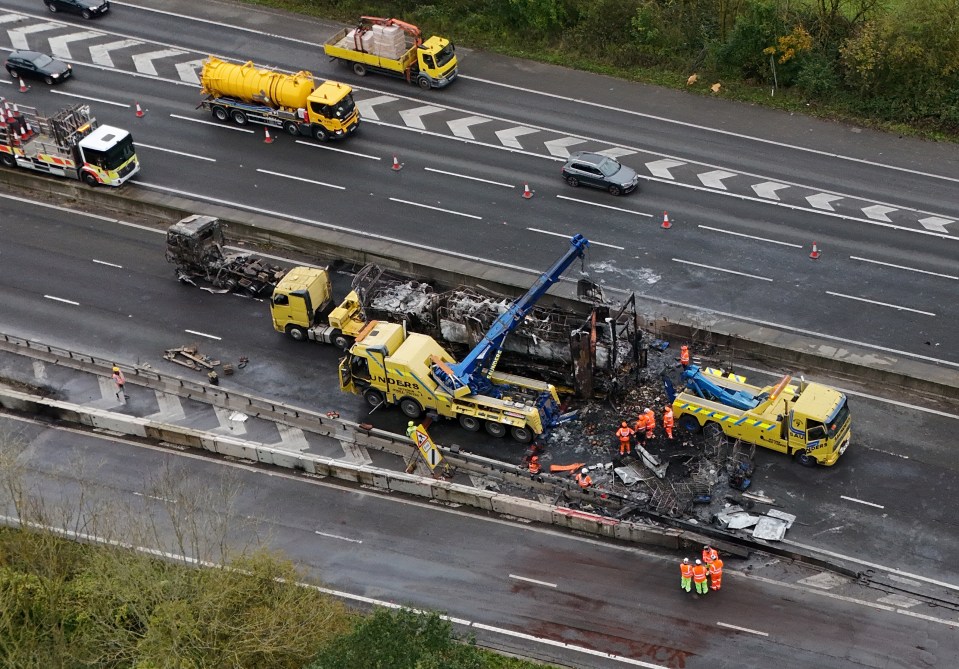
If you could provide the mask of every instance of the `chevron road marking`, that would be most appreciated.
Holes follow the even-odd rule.
[[[517,138],[521,136],[538,132],[540,130],[526,127],[518,126],[498,131],[495,133],[497,137],[503,145],[522,150],[523,148]]]
[[[71,59],[72,55],[67,45],[71,42],[85,40],[97,37],[103,36],[103,33],[91,31],[84,31],[61,36],[53,37],[49,38],[49,43],[52,54],[58,58],[67,59]]]
[[[934,216],[921,219],[918,221],[922,226],[928,230],[939,232],[946,234],[950,233],[945,227],[945,225],[956,222],[952,220]]]
[[[776,192],[776,191],[790,187],[787,185],[774,182],[763,182],[752,186],[752,188],[757,195],[758,196],[767,199],[779,201],[780,199]]]
[[[142,45],[143,41],[128,39],[90,47],[91,58],[94,63],[102,66],[111,68],[115,67],[112,59],[110,55],[111,51],[117,50],[134,46]]]
[[[40,23],[13,29],[7,31],[10,38],[11,44],[14,49],[28,49],[30,48],[26,38],[27,35],[57,29],[63,29],[63,24],[53,23]]]
[[[380,120],[377,114],[373,107],[376,105],[384,104],[396,101],[399,98],[384,95],[364,100],[355,101],[356,106],[360,111],[361,117],[372,120]]]
[[[164,50],[154,51],[146,53],[133,55],[132,58],[135,69],[141,73],[156,76],[158,73],[153,62],[155,60],[170,57],[185,55],[187,52],[175,49],[166,49]]]
[[[347,460],[362,465],[367,465],[372,464],[372,460],[367,449],[351,441],[341,441],[340,443]]]
[[[653,176],[669,179],[676,179],[668,170],[680,166],[685,165],[686,163],[670,159],[662,159],[660,160],[646,163],[646,167]]]
[[[19,21],[26,20],[26,17],[18,14],[5,14],[0,16],[0,24],[19,22]]]
[[[422,118],[423,116],[444,110],[440,107],[428,106],[419,107],[412,109],[399,111],[399,114],[404,123],[409,127],[426,130]]]
[[[570,156],[568,147],[584,143],[587,140],[573,137],[565,137],[554,140],[550,140],[543,143],[551,155],[566,158]]]
[[[276,423],[283,449],[303,452],[310,447],[304,432],[299,428],[279,423]]]
[[[866,216],[872,219],[879,220],[887,222],[891,222],[887,214],[891,212],[898,211],[898,209],[894,207],[890,207],[883,205],[874,205],[861,208],[861,209]]]
[[[615,159],[623,156],[632,155],[636,153],[636,151],[619,147],[614,147],[595,152],[599,154],[608,156]]]
[[[697,176],[703,185],[710,188],[714,188],[723,190],[727,190],[727,187],[722,182],[722,180],[738,175],[721,170],[714,170],[709,172],[697,174]]]
[[[227,430],[234,435],[243,435],[247,433],[247,429],[245,423],[247,416],[231,409],[217,406],[212,406],[220,425],[220,427]]]
[[[39,360],[33,360],[32,364],[34,373],[34,377],[38,380],[42,381],[46,381],[48,379],[46,366],[44,362]]]
[[[202,60],[194,60],[190,61],[176,63],[175,68],[181,81],[198,85],[200,82],[197,71],[202,65],[204,61]]]
[[[844,198],[842,196],[832,195],[824,193],[818,193],[807,197],[806,199],[812,207],[823,210],[834,211],[834,209],[830,203]]]
[[[472,140],[475,139],[469,127],[491,121],[493,119],[477,116],[470,116],[450,121],[447,124],[454,136]]]
[[[167,422],[180,421],[185,420],[186,416],[180,397],[175,395],[155,390],[155,394],[159,410],[155,413],[144,416],[144,418]]]

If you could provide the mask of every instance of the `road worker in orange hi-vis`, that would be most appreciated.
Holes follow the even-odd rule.
[[[702,553],[702,559],[704,563],[709,564],[715,560],[719,558],[718,553],[715,549],[708,545],[704,545]]]
[[[689,348],[687,345],[682,345],[680,352],[680,362],[683,367],[688,367],[690,363],[690,359]]]
[[[709,564],[709,571],[711,579],[710,589],[715,591],[720,589],[721,585],[723,568],[723,562],[718,556]]]
[[[708,594],[707,575],[707,569],[701,560],[697,559],[693,568],[693,580],[695,584],[697,594]]]
[[[633,428],[635,434],[641,443],[645,444],[646,436],[646,416],[645,412],[639,414]]]
[[[671,441],[674,439],[673,433],[674,421],[674,417],[671,406],[668,405],[664,407],[663,420],[662,418],[663,427],[668,439]]]
[[[532,455],[529,461],[528,468],[531,475],[536,475],[540,473],[541,469],[538,456],[536,455]]]
[[[655,415],[651,408],[646,408],[644,412],[645,416],[645,420],[646,440],[648,441],[652,439],[654,435],[654,431],[656,424]]]
[[[684,558],[680,565],[681,573],[681,588],[687,592],[691,592],[691,588],[693,575],[693,567],[688,558]]]
[[[585,490],[591,486],[592,482],[591,478],[588,473],[588,469],[584,467],[575,477],[576,481],[581,488],[581,489]]]
[[[622,420],[620,428],[616,430],[616,435],[619,440],[619,451],[620,455],[627,454],[631,454],[631,441],[634,431],[628,427],[628,423]]]

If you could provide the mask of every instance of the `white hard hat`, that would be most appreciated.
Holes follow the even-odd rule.
[[[701,560],[698,559],[695,561],[697,565],[702,565]]]
[[[585,466],[581,471],[582,474],[588,474],[588,470]]]
[[[683,561],[686,565],[687,564],[689,563],[689,559],[688,558],[684,558]]]

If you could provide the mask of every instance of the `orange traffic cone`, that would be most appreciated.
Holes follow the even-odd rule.
[[[145,115],[141,107],[138,102],[135,102],[136,116],[137,118],[141,118]]]
[[[398,171],[402,169],[403,165],[403,164],[399,162],[397,157],[394,153],[393,157],[392,168],[393,171]]]
[[[268,128],[264,127],[265,136],[264,137],[264,143],[270,144],[274,141],[269,132]]]
[[[528,185],[528,183],[524,183],[524,191],[522,195],[523,199],[529,199],[533,197],[533,191],[531,191]]]
[[[20,77],[19,80],[19,90],[21,93],[25,93],[29,90],[22,77]]]
[[[819,259],[821,253],[818,248],[818,243],[814,241],[813,244],[812,250],[809,256],[812,259]]]
[[[663,221],[661,227],[663,229],[669,229],[673,226],[672,225],[669,220],[668,214],[665,210],[664,212]]]

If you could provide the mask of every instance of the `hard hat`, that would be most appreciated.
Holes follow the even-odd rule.
[[[113,372],[119,372],[120,370],[118,366],[114,366],[112,369]]]
[[[702,565],[701,560],[698,559],[697,558],[695,562],[698,565]]]
[[[409,421],[407,425],[411,427],[414,426],[414,421]]]
[[[703,549],[706,550],[710,549],[710,546],[708,544],[703,546]]]
[[[588,469],[584,467],[581,471],[582,474],[588,474]]]
[[[688,558],[684,558],[683,561],[683,563],[687,564],[689,563],[689,559]]]

